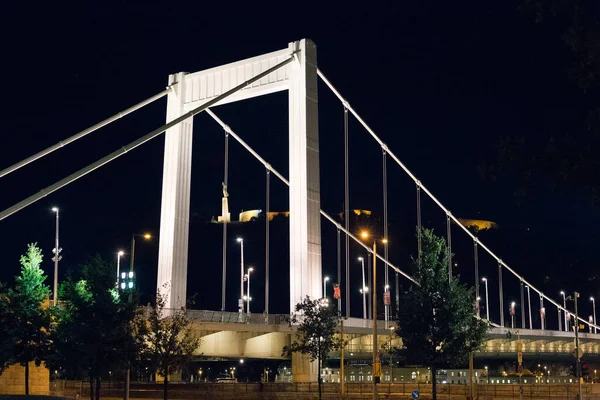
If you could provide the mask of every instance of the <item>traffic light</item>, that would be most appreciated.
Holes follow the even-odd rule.
[[[582,366],[582,377],[590,376],[589,375],[589,365],[587,363],[583,363]]]
[[[129,273],[125,272],[121,273],[119,288],[122,290],[133,290],[135,287],[135,276],[134,274],[131,270]]]

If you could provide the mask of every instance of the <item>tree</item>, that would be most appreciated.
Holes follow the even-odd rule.
[[[12,336],[9,327],[9,312],[8,307],[9,303],[5,284],[0,283],[0,337],[5,339],[0,341],[0,375],[10,364],[10,358],[12,346],[12,341],[8,339],[12,338]]]
[[[41,249],[34,244],[29,244],[26,254],[20,257],[21,274],[16,277],[14,287],[9,288],[1,301],[4,305],[0,307],[4,319],[2,328],[5,332],[3,350],[8,352],[6,358],[9,364],[19,364],[25,367],[25,394],[29,394],[29,364],[33,361],[37,367],[46,359],[49,353],[51,344],[49,335],[51,322],[50,312],[45,302],[49,299],[50,290],[44,283],[46,277],[40,266],[43,259]]]
[[[397,335],[402,338],[404,347],[397,352],[410,363],[423,363],[430,366],[432,375],[433,389],[433,398],[436,399],[436,368],[448,365],[464,365],[470,352],[477,350],[482,344],[489,324],[475,317],[475,304],[473,292],[458,282],[458,277],[448,283],[447,264],[448,254],[445,239],[435,236],[432,230],[422,229],[422,261],[414,263],[415,272],[414,277],[418,283],[402,293],[401,307],[398,311]]]
[[[185,306],[174,310],[165,308],[167,301],[167,295],[158,290],[153,306],[144,315],[139,315],[135,323],[136,337],[140,340],[141,352],[141,359],[149,361],[154,370],[164,377],[164,400],[168,400],[168,388],[169,374],[182,368],[190,361],[193,354],[198,348],[201,340],[193,333],[191,322],[187,316]]]
[[[328,353],[337,349],[341,346],[341,340],[336,339],[334,335],[341,318],[339,312],[332,303],[324,303],[324,299],[312,300],[307,295],[304,300],[296,305],[295,310],[289,322],[290,326],[297,326],[296,336],[292,344],[283,348],[283,355],[290,357],[294,353],[299,353],[308,355],[311,361],[317,361],[318,369],[318,377],[319,399],[322,399],[321,382],[321,371],[322,363],[327,357]]]
[[[82,267],[80,279],[68,278],[61,288],[64,304],[57,312],[57,325],[53,333],[55,344],[55,350],[52,362],[56,365],[66,366],[72,372],[89,371],[90,385],[90,400],[99,400],[102,376],[112,370],[125,369],[131,360],[135,359],[138,351],[137,343],[133,336],[133,322],[137,312],[136,296],[131,296],[126,292],[119,293],[115,288],[115,271],[114,266],[97,256],[92,258]],[[94,381],[97,388],[94,394]]]

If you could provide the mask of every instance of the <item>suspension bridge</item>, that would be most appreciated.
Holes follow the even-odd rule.
[[[153,96],[86,129],[0,172],[0,178],[12,173],[77,140],[166,96],[167,100],[166,123],[87,166],[0,212],[0,221],[165,133],[157,289],[169,284],[167,307],[174,308],[185,303],[187,283],[192,144],[194,116],[204,111],[224,130],[225,156],[221,221],[223,233],[222,305],[219,319],[207,321],[197,314],[197,323],[213,332],[238,332],[254,330],[261,335],[282,332],[282,324],[274,322],[269,312],[269,218],[265,218],[265,309],[263,315],[253,316],[260,319],[249,324],[222,320],[227,315],[225,300],[226,285],[227,227],[230,220],[227,189],[229,139],[233,138],[264,167],[266,180],[266,216],[270,211],[270,183],[273,175],[289,187],[289,277],[290,281],[289,310],[305,296],[323,298],[322,249],[321,223],[333,224],[338,234],[338,250],[337,281],[345,283],[337,306],[350,319],[350,242],[354,243],[384,264],[385,305],[383,326],[380,334],[385,335],[392,313],[390,270],[394,275],[396,307],[399,307],[399,281],[418,284],[407,272],[390,261],[388,243],[383,243],[382,252],[377,252],[351,231],[349,224],[350,202],[349,189],[350,179],[348,165],[349,120],[353,117],[381,150],[382,168],[383,238],[388,238],[388,167],[396,167],[413,181],[416,189],[416,218],[418,229],[422,227],[421,198],[424,194],[440,209],[445,218],[448,253],[452,254],[453,235],[461,234],[472,240],[475,302],[478,317],[490,320],[490,337],[484,351],[500,353],[514,351],[515,342],[506,340],[506,334],[520,328],[532,354],[542,352],[570,353],[574,349],[568,319],[587,325],[589,333],[581,334],[584,351],[598,354],[600,342],[595,319],[587,320],[567,309],[565,295],[562,303],[546,295],[495,253],[461,222],[418,178],[386,144],[351,105],[317,65],[317,47],[312,41],[304,39],[290,43],[283,49],[193,73],[170,74],[167,88]],[[244,141],[242,132],[234,131],[217,113],[218,106],[266,95],[287,90],[289,101],[289,176],[285,177],[270,164],[266,156],[260,154]],[[319,134],[319,82],[337,98],[343,107],[344,127],[345,188],[343,223],[321,209]],[[481,251],[496,262],[498,274],[497,281],[499,296],[499,321],[491,320],[487,303],[489,276],[485,281],[486,315],[481,316],[481,301],[479,263]],[[510,325],[506,327],[503,280],[508,273],[518,280],[521,299],[521,321],[516,320],[514,303],[509,307]],[[317,372],[299,360],[293,360],[294,378],[298,381],[308,381]],[[558,331],[549,330],[545,324],[546,312],[544,302],[558,311]],[[540,327],[534,329],[531,314],[531,292],[540,298]],[[366,319],[353,322],[356,338],[365,337],[370,329]],[[242,259],[239,300],[237,318],[244,313],[244,264]],[[257,343],[250,341],[254,353],[245,353],[240,343],[234,355],[258,354]],[[357,353],[369,350],[365,340],[358,340],[353,344]],[[452,256],[448,259],[448,279],[454,279]],[[341,243],[345,249],[345,266],[340,262]],[[529,306],[529,322],[526,318],[525,290]],[[245,342],[257,336],[241,338]],[[276,343],[288,340],[281,336]],[[419,239],[418,256],[422,253]]]

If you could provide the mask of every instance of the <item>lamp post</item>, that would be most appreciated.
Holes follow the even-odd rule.
[[[327,277],[324,277],[323,282],[323,298],[325,299],[327,298],[326,291],[326,283],[329,281],[329,277],[325,276]]]
[[[130,266],[130,271],[128,272],[133,272],[134,268],[135,248],[135,237],[138,236],[142,237],[146,240],[150,240],[153,236],[148,233],[144,233],[146,234],[133,234],[132,237],[131,253]]]
[[[365,287],[358,290],[363,296],[363,319],[367,319],[366,301],[366,298],[365,298],[369,288]]]
[[[359,291],[362,293],[363,297],[363,319],[367,319],[366,298],[366,294],[368,291],[368,289],[365,282],[365,270],[364,259],[363,257],[359,257],[358,259],[361,263],[362,267],[362,289]]]
[[[561,290],[560,294],[562,295],[563,299],[564,317],[564,327],[565,331],[569,331],[567,317],[566,298],[565,292]]]
[[[485,292],[486,310],[486,318],[489,322],[489,306],[488,287],[488,283],[487,278],[483,277],[482,280],[484,282],[485,288]]]
[[[53,207],[52,210],[56,214],[55,231],[55,246],[53,250],[54,256],[52,259],[54,262],[54,273],[53,292],[53,296],[54,304],[57,305],[58,303],[58,263],[62,258],[59,253],[63,250],[59,246],[59,210],[57,207]]]
[[[530,290],[529,286],[525,286],[526,290],[527,290],[528,300],[529,319],[529,325],[530,329],[533,329],[532,322],[531,306],[530,295]]]
[[[372,298],[373,320],[373,344],[373,400],[378,400],[378,384],[380,380],[381,370],[381,366],[377,342],[377,289],[376,291],[377,283],[377,271],[376,267],[377,257],[377,250],[376,248],[377,240],[374,238],[372,251],[373,257],[373,285]],[[368,239],[370,236],[368,232],[364,231],[360,233],[363,239]],[[383,237],[382,241],[385,245],[387,243],[387,239]]]
[[[116,278],[117,276],[116,283],[116,287],[118,290],[118,285],[120,273],[120,260],[122,255],[123,257],[124,253],[123,251],[118,251],[117,256],[117,263]]]
[[[545,310],[543,302],[543,297],[541,293],[540,296],[540,318],[541,330],[544,330],[545,328]]]
[[[149,240],[153,237],[148,233],[143,234],[132,234],[131,254],[130,263],[130,268],[129,275],[132,279],[133,275],[134,266],[135,248],[135,237],[138,236],[142,237],[146,240]],[[125,383],[125,389],[124,400],[129,400],[130,384],[130,368],[128,368],[126,372]],[[132,296],[131,291],[129,298],[131,302]]]
[[[516,311],[515,309],[516,303],[512,301],[510,310],[511,320],[511,328],[514,329],[514,320]]]
[[[243,238],[237,238],[237,242],[240,243],[241,249],[241,269],[240,290],[240,295],[238,303],[239,311],[239,313],[243,313],[244,304],[243,301],[244,294],[243,296],[244,266],[244,249],[243,245],[244,243]]]
[[[251,266],[248,270],[247,275],[247,304],[246,306],[248,316],[250,313],[250,276],[253,269]]]
[[[596,325],[596,314],[595,305],[595,301],[594,297],[590,297],[590,301],[592,301],[593,309],[593,324]],[[598,328],[594,327],[594,333],[597,333],[597,329]]]

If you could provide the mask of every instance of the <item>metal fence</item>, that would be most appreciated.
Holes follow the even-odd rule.
[[[318,397],[318,383],[201,383],[197,384],[171,383],[169,387],[169,398],[178,399],[261,400],[287,399],[294,400],[312,400]],[[534,399],[575,400],[578,388],[577,384],[534,384],[528,385],[500,384],[496,385],[481,384],[474,387],[476,398],[484,400]],[[408,399],[414,390],[419,390],[422,399],[431,399],[432,384],[407,383],[383,384],[377,385],[381,399]],[[51,395],[80,399],[89,398],[89,382],[75,381],[53,381],[51,385]],[[163,398],[163,384],[133,382],[130,393],[131,398],[146,399]],[[437,384],[438,399],[452,400],[465,399],[469,396],[469,385]],[[372,399],[372,383],[346,383],[345,398],[356,399]],[[123,394],[123,382],[102,382],[101,396],[108,398],[120,398]],[[583,400],[600,400],[600,384],[585,384],[582,388]],[[324,400],[340,399],[340,384],[324,383],[322,387]]]

